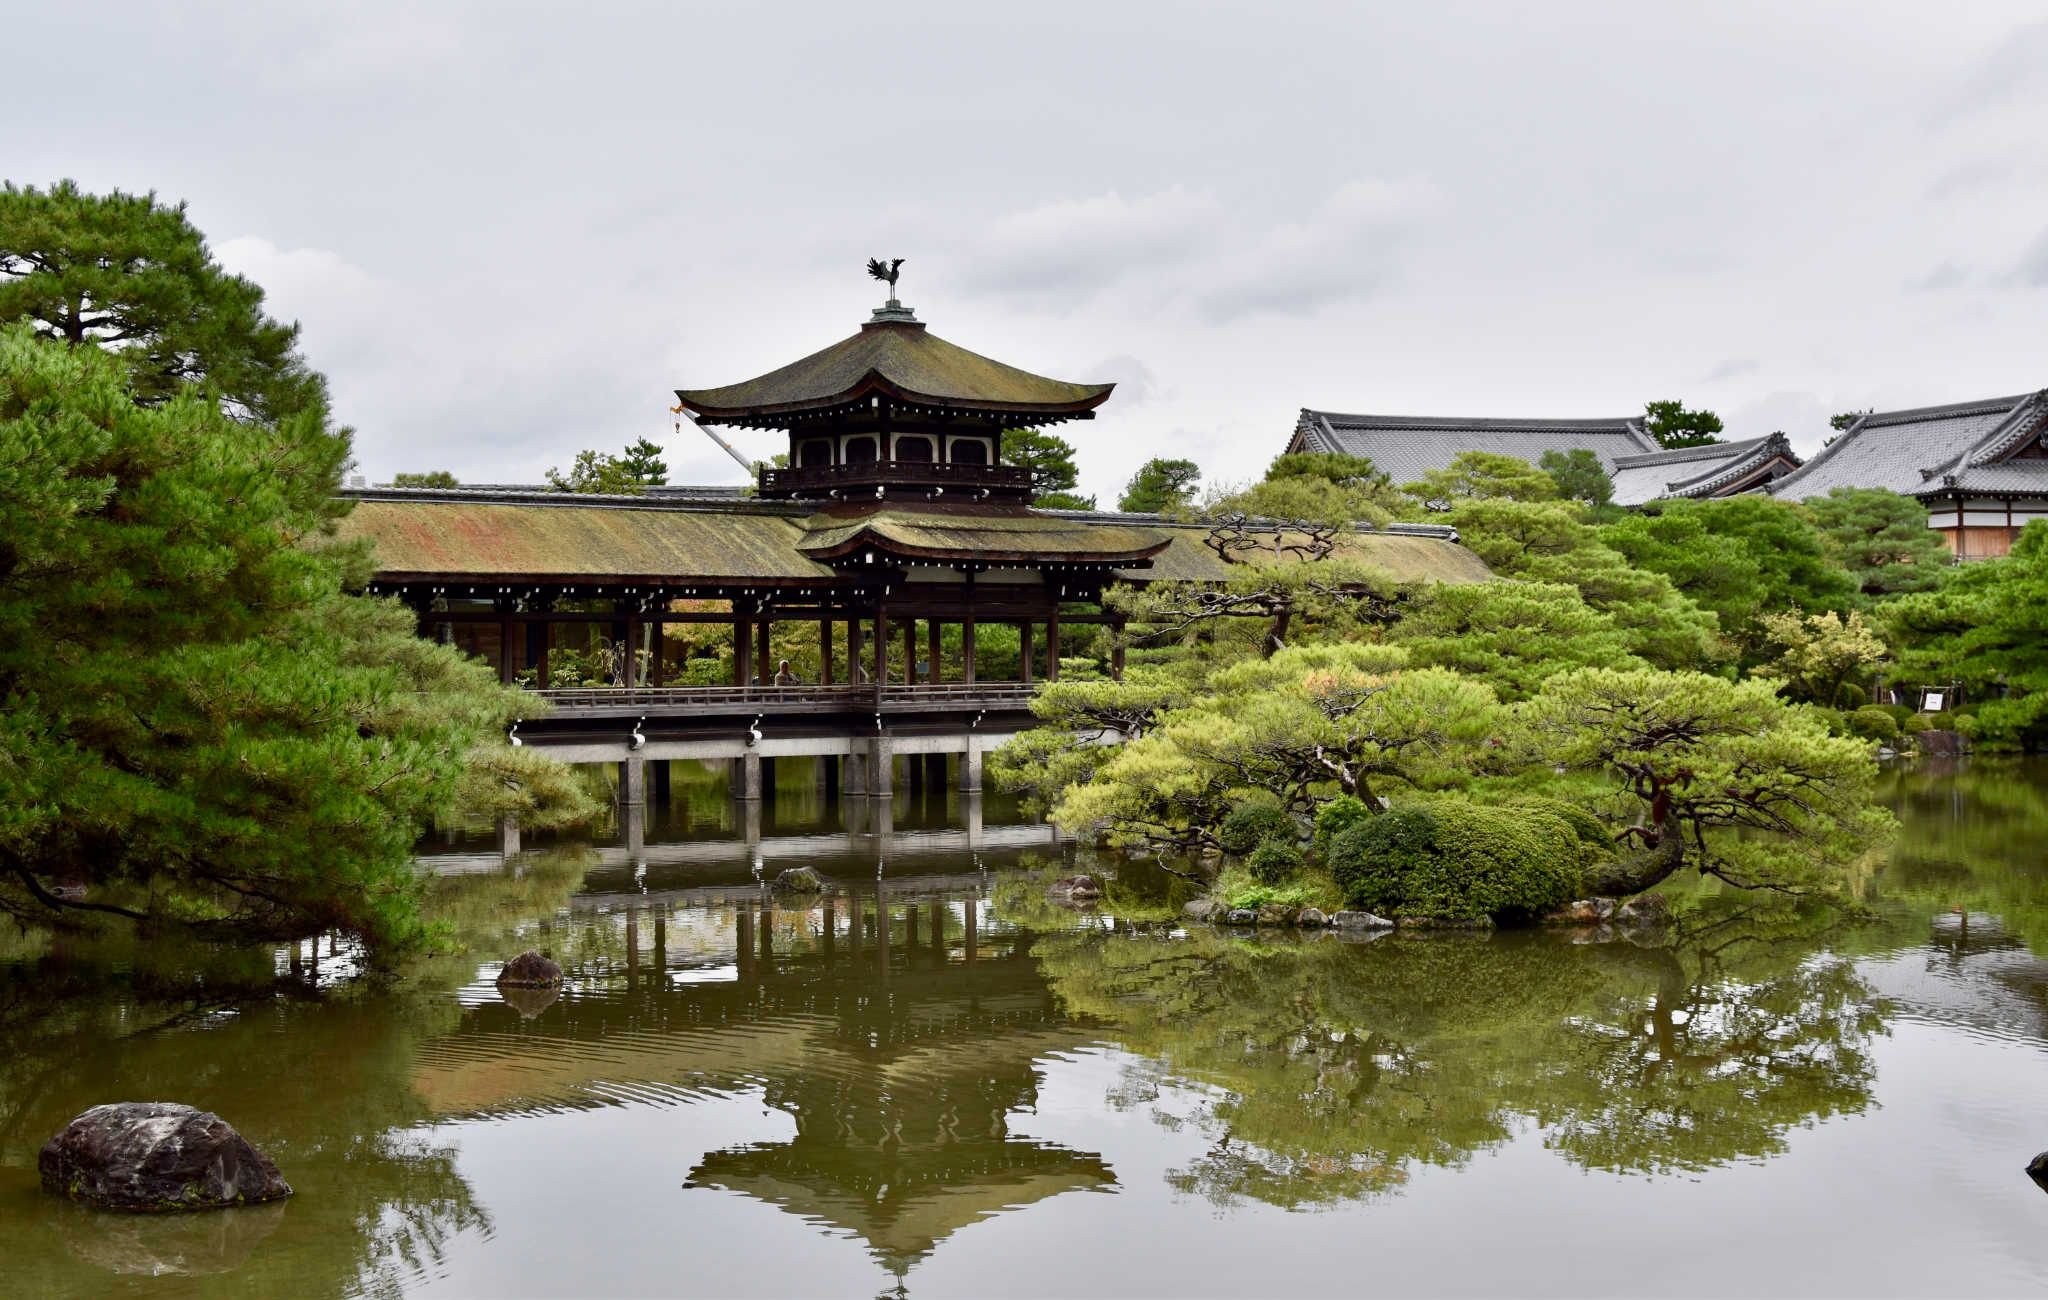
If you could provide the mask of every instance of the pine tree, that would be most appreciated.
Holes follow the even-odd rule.
[[[1185,505],[1202,477],[1200,469],[1193,461],[1185,459],[1153,458],[1145,463],[1130,479],[1117,507],[1122,511],[1155,513]]]
[[[263,290],[218,266],[181,204],[162,204],[152,195],[86,194],[67,179],[45,190],[9,183],[0,188],[0,321],[29,321],[37,334],[75,346],[94,344],[122,358],[135,402],[144,406],[181,396],[187,385],[202,385],[234,417],[269,426],[306,411],[326,412],[325,381],[305,365],[296,349],[299,327],[276,322],[263,312]]]

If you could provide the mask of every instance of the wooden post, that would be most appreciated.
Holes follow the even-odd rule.
[[[976,626],[973,614],[970,610],[963,623],[963,681],[969,684],[976,682]]]
[[[873,680],[878,704],[882,691],[887,683],[888,620],[885,609],[878,603],[874,620],[874,642],[875,646]]]
[[[857,685],[862,666],[864,651],[861,620],[857,617],[848,620],[847,633],[847,676],[848,684]]]
[[[904,645],[906,656],[906,675],[904,681],[905,685],[915,685],[917,681],[916,660],[917,656],[916,633],[916,618],[905,621],[904,630]]]
[[[828,617],[821,620],[819,625],[821,658],[820,685],[831,685],[834,681],[834,641],[832,620]]]
[[[756,626],[757,648],[755,673],[764,685],[772,683],[776,670],[776,666],[772,656],[770,636],[771,622],[764,609]]]
[[[942,665],[942,624],[938,618],[928,619],[928,682],[936,686],[943,682],[944,675]]]
[[[749,621],[743,614],[736,613],[733,623],[734,635],[734,685],[743,687],[751,685],[753,677],[752,654],[752,639]]]
[[[1033,624],[1028,620],[1019,624],[1021,681],[1028,684],[1034,680],[1034,665]]]
[[[638,685],[638,652],[642,624],[638,618],[629,614],[624,621],[621,645],[621,680],[624,687],[630,689]]]
[[[1060,633],[1057,607],[1048,618],[1046,678],[1048,682],[1057,681],[1059,673]]]

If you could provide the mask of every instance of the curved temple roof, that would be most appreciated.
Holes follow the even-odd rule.
[[[1039,424],[1086,417],[1109,396],[1115,384],[1082,384],[1047,378],[976,354],[929,333],[920,321],[887,319],[866,323],[857,334],[757,378],[724,387],[676,391],[681,404],[703,422],[782,427],[789,418],[846,407],[878,394],[909,404],[953,412],[1001,414],[1017,424]]]

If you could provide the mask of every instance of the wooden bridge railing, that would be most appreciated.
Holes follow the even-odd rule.
[[[884,686],[878,691],[873,685],[709,686],[638,688],[608,687],[547,689],[535,692],[564,712],[603,710],[611,712],[635,708],[737,712],[750,708],[804,710],[924,709],[1023,708],[1037,690],[1036,683],[992,682]]]

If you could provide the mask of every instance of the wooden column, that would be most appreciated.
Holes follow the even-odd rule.
[[[874,667],[872,679],[876,689],[878,700],[881,691],[887,684],[888,619],[885,610],[878,604],[874,620]]]
[[[757,648],[755,672],[764,684],[771,683],[776,670],[776,665],[772,655],[770,636],[771,622],[764,611],[756,626]]]
[[[500,684],[510,685],[516,676],[515,641],[518,626],[509,614],[500,620]]]
[[[753,642],[749,620],[742,614],[737,614],[733,620],[734,636],[734,685],[743,687],[751,684],[753,677]]]
[[[976,682],[976,626],[973,614],[970,610],[963,623],[963,681],[970,684]]]
[[[629,614],[624,621],[620,644],[621,662],[621,681],[623,686],[630,689],[638,685],[638,651],[640,639],[641,622],[636,616]]]
[[[664,662],[665,640],[663,633],[664,622],[658,617],[651,621],[649,638],[650,644],[650,675],[649,686],[660,688],[665,682],[665,667]]]
[[[942,624],[938,618],[928,619],[928,681],[935,685],[940,684],[944,677],[942,663]]]
[[[848,620],[847,635],[847,679],[849,684],[858,684],[861,671],[864,652],[861,621],[857,617]]]
[[[904,681],[905,685],[915,685],[917,680],[916,663],[917,654],[916,635],[916,618],[906,620],[904,627],[904,644],[906,656],[906,675]]]
[[[820,636],[821,668],[820,685],[831,685],[834,681],[834,646],[833,623],[830,617],[820,620],[819,628]]]
[[[1046,681],[1058,681],[1060,642],[1060,633],[1057,607],[1048,618]]]
[[[1030,683],[1034,680],[1034,661],[1033,624],[1028,620],[1019,624],[1021,682]]]

